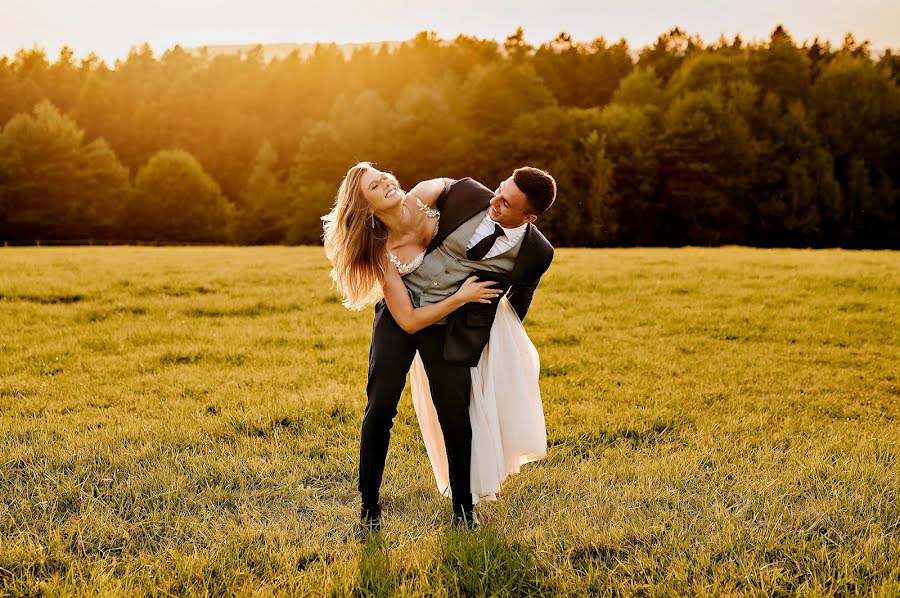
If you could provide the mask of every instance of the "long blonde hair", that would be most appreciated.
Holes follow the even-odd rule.
[[[330,212],[322,217],[324,230],[323,237],[326,255],[332,264],[331,277],[343,298],[343,305],[352,310],[360,310],[382,298],[382,288],[385,276],[386,260],[385,244],[388,230],[374,215],[370,216],[368,203],[363,195],[360,182],[362,175],[373,166],[367,162],[360,162],[349,169],[339,186],[334,205]]]

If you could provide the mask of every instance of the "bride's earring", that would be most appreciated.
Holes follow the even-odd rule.
[[[371,227],[373,230],[375,227],[375,225],[374,212],[372,212],[368,215],[370,215]]]

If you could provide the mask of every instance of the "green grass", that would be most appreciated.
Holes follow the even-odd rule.
[[[384,485],[385,529],[379,537],[358,537],[356,477],[371,311],[348,313],[329,288],[326,261],[318,248],[93,248],[0,248],[0,595],[115,594],[463,595],[900,595],[900,253],[875,252],[708,249],[560,250],[534,301],[526,326],[540,353],[550,454],[506,482],[500,500],[480,508],[487,528],[472,534],[449,530],[450,502],[438,496],[407,393],[396,420]]]

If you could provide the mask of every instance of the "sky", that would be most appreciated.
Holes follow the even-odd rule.
[[[12,56],[19,48],[43,47],[52,58],[67,44],[80,58],[93,51],[111,64],[117,58],[125,58],[130,48],[147,41],[157,55],[178,43],[186,47],[223,44],[402,41],[428,29],[446,40],[461,34],[502,40],[522,25],[526,41],[537,46],[564,31],[579,41],[589,41],[601,36],[612,42],[624,37],[634,49],[653,42],[659,34],[676,26],[710,41],[739,34],[747,41],[767,38],[776,25],[783,24],[797,42],[818,37],[839,45],[846,32],[852,32],[858,40],[870,39],[873,49],[900,48],[900,0],[753,0],[749,1],[699,0],[592,0],[442,0],[391,0],[363,2],[358,0],[243,0],[0,0],[0,55]]]

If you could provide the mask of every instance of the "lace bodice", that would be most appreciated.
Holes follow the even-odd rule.
[[[425,256],[426,251],[423,251],[407,264],[402,263],[396,255],[387,251],[388,258],[397,268],[402,277],[416,270],[421,264]],[[431,208],[420,200],[416,195],[415,198],[417,208],[424,213],[430,218],[436,218],[439,220],[435,224],[432,239],[436,236],[439,224],[440,211],[435,208]]]
[[[401,262],[397,256],[392,253],[388,252],[388,256],[391,262],[395,264],[401,276],[404,276],[416,270],[421,264],[424,259],[425,253],[424,251],[416,256],[411,262],[405,264]]]

